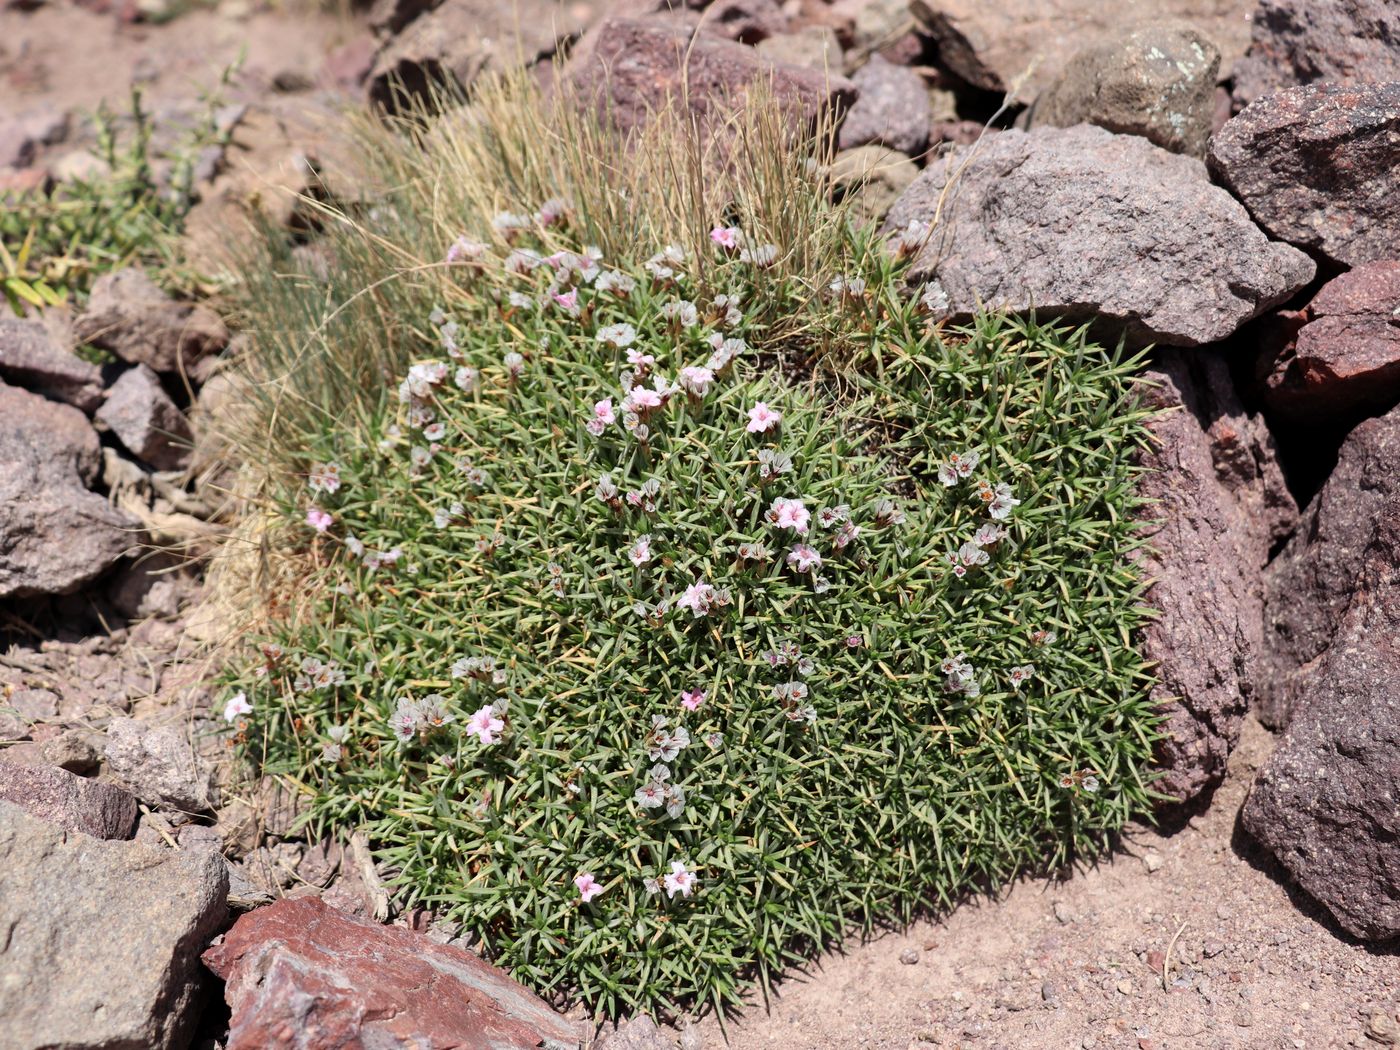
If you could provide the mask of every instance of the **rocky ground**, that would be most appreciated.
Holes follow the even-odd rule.
[[[1400,10],[1387,0],[1163,0],[1151,18],[1107,0],[716,0],[664,11],[645,1],[386,0],[337,12],[246,4],[13,2],[0,5],[0,193],[93,174],[91,106],[142,83],[159,129],[190,120],[199,92],[244,54],[218,116],[231,141],[200,160],[200,200],[188,220],[185,257],[204,269],[250,209],[314,238],[295,193],[358,194],[329,117],[341,107],[397,105],[393,78],[418,91],[434,76],[466,90],[482,72],[567,51],[562,90],[633,125],[690,70],[691,102],[706,116],[761,74],[807,117],[833,107],[843,114],[832,172],[863,213],[896,231],[948,204],[913,273],[940,286],[954,321],[984,304],[1096,322],[1105,338],[1152,343],[1156,449],[1146,458],[1156,623],[1144,634],[1169,732],[1159,755],[1170,806],[1159,829],[1131,828],[1114,857],[1057,881],[1025,880],[1006,895],[823,957],[722,1030],[714,1017],[657,1032],[644,1018],[602,1040],[609,1047],[787,1046],[1302,1047],[1399,1044],[1400,776],[1400,503]],[[217,418],[239,341],[216,312],[126,268],[100,278],[82,309],[0,320],[0,929],[0,1046],[314,1047],[422,1036],[434,1045],[565,1046],[594,1041],[586,1017],[559,1018],[490,970],[428,913],[396,914],[363,839],[309,841],[286,785],[234,777],[210,679],[227,622],[206,601],[199,579],[230,518]],[[453,993],[427,1001],[404,990],[449,981]],[[105,352],[102,366],[74,354],[80,343]]]

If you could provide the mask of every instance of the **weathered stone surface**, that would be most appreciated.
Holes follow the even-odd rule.
[[[1249,16],[1257,0],[1130,0],[1110,4],[1097,0],[941,0],[912,0],[911,9],[925,30],[938,42],[941,62],[964,79],[986,90],[1005,91],[1025,73],[1024,101],[1032,99],[1062,72],[1065,60],[1079,50],[1123,30],[1164,22],[1186,22],[1201,31],[1222,54],[1221,76],[1227,76],[1249,43]]]
[[[675,1039],[664,1034],[652,1018],[644,1014],[640,1014],[605,1034],[598,1044],[597,1050],[672,1050],[675,1046]]]
[[[931,164],[892,208],[886,228],[903,229],[911,220],[932,221],[943,198],[941,224],[911,267],[912,278],[938,278],[956,314],[966,319],[983,306],[1083,321],[1096,320],[1120,327],[1131,340],[1188,346],[1217,341],[1305,285],[1316,269],[1308,256],[1284,244],[1269,242],[1237,201],[1209,182],[1201,161],[1167,152],[1137,136],[1115,135],[1090,125],[1067,128],[1038,128],[1029,133],[1008,130],[983,141],[967,164],[970,147],[960,148]],[[943,193],[954,174],[958,185]]]
[[[97,420],[106,425],[132,454],[158,470],[176,470],[189,461],[192,433],[186,419],[166,393],[156,373],[144,365],[138,365],[122,374],[109,390],[107,400],[96,414]]]
[[[1325,81],[1349,85],[1400,80],[1400,7],[1391,0],[1261,0],[1252,20],[1252,40],[1248,53],[1236,67],[1235,96],[1244,105],[1265,95],[1302,84]]]
[[[844,78],[805,67],[773,65],[752,48],[700,34],[671,20],[611,18],[588,33],[565,69],[565,89],[579,106],[595,109],[624,133],[643,127],[666,102],[685,100],[701,125],[716,124],[733,111],[733,106],[758,84],[771,85],[772,94],[797,120],[814,121],[825,109],[847,110],[856,97],[856,88]]]
[[[1395,797],[1400,778],[1400,696],[1394,685],[1400,673],[1400,519],[1394,499],[1386,507],[1369,541],[1361,550],[1357,592],[1330,648],[1307,673],[1306,698],[1281,743],[1261,770],[1243,810],[1244,826],[1271,851],[1309,893],[1326,906],[1347,931],[1361,939],[1378,940],[1400,935],[1400,810]]]
[[[1373,546],[1381,520],[1400,514],[1400,408],[1363,422],[1350,433],[1340,449],[1337,464],[1325,484],[1306,509],[1295,534],[1268,567],[1264,577],[1266,646],[1270,669],[1260,707],[1260,719],[1272,727],[1286,726],[1308,693],[1299,683],[1310,665],[1330,648],[1357,590],[1367,551]]]
[[[50,331],[41,322],[10,318],[0,318],[0,376],[12,383],[74,406],[90,414],[102,402],[102,377],[99,369],[57,345]]]
[[[425,1046],[508,1050],[540,1047],[575,1050],[580,1040],[570,1024],[504,974],[469,952],[432,942],[406,928],[381,926],[337,912],[316,898],[284,900],[242,916],[224,938],[203,954],[206,965],[226,981],[225,997],[232,1011],[227,1050],[261,1050],[286,1043],[280,1031],[294,1031],[303,1050],[351,1046]]]
[[[18,688],[7,694],[0,692],[0,740],[18,740],[30,738],[33,725],[56,717],[58,713],[58,696],[47,689]]]
[[[135,521],[86,488],[98,475],[101,462],[97,435],[79,410],[0,383],[0,598],[67,593],[100,575],[141,538]]]
[[[1299,328],[1273,362],[1265,383],[1268,408],[1285,418],[1302,422],[1328,422],[1358,418],[1362,413],[1385,411],[1400,401],[1400,261],[1365,263],[1327,283],[1307,307]]]
[[[1117,34],[1073,55],[1060,77],[1035,101],[1032,123],[1064,127],[1088,122],[1115,132],[1140,135],[1173,152],[1202,158],[1211,132],[1216,80],[1220,62],[1220,52],[1208,38],[1188,25],[1158,25]]]
[[[826,26],[811,25],[792,32],[780,33],[762,41],[756,47],[757,52],[773,64],[803,66],[822,71],[840,72],[843,67],[844,55],[835,31]]]
[[[132,836],[138,812],[136,801],[129,793],[112,784],[83,778],[55,766],[20,766],[0,764],[0,801],[15,805],[35,817],[68,831],[79,832],[99,839],[126,839]]]
[[[144,1050],[177,1050],[188,1045],[203,990],[198,955],[224,920],[227,882],[221,857],[150,849],[133,842],[107,842],[60,830],[0,801],[0,928],[6,931],[0,994],[0,1046],[19,1048],[128,1048]]]
[[[706,7],[701,26],[707,33],[746,44],[753,45],[789,30],[790,18],[776,0],[715,0]]]
[[[912,69],[894,65],[876,53],[851,79],[860,94],[841,125],[838,138],[839,149],[850,149],[870,145],[882,145],[911,156],[921,154],[927,145],[932,113],[928,91],[922,77]]]
[[[829,172],[834,191],[844,198],[854,194],[856,198],[852,206],[856,217],[862,221],[879,224],[900,195],[918,176],[919,170],[906,155],[880,146],[867,146],[840,152],[833,160]]]
[[[174,725],[153,726],[130,718],[118,717],[109,724],[106,754],[108,769],[113,778],[127,787],[140,800],[152,806],[166,806],[192,813],[207,812],[211,807],[209,772],[201,767],[181,727]]]
[[[1400,213],[1400,82],[1353,87],[1319,84],[1294,88],[1261,98],[1227,123],[1210,141],[1209,164],[1216,177],[1244,202],[1253,217],[1270,235],[1351,266],[1396,257]]]
[[[77,319],[75,329],[80,339],[110,351],[129,363],[146,365],[158,372],[177,372],[206,355],[223,349],[230,336],[221,318],[207,307],[172,300],[140,270],[128,269],[104,275],[94,283],[86,311]]]
[[[1257,575],[1267,561],[1272,541],[1289,527],[1297,513],[1283,481],[1267,429],[1244,413],[1231,385],[1227,366],[1218,357],[1172,350],[1161,355],[1158,366],[1148,374],[1148,403],[1164,411],[1150,424],[1156,445],[1144,456],[1139,491],[1153,503],[1142,510],[1151,547],[1142,564],[1145,575],[1153,581],[1145,602],[1160,614],[1143,632],[1143,657],[1157,662],[1154,694],[1166,719],[1157,760],[1165,775],[1155,787],[1183,802],[1218,782],[1225,775],[1227,756],[1237,741],[1251,694],[1261,633],[1261,601]]]
[[[481,74],[533,63],[554,53],[560,42],[579,35],[594,13],[590,5],[551,0],[524,0],[506,5],[490,0],[447,0],[410,21],[401,33],[388,42],[379,55],[369,78],[370,99],[389,110],[398,109],[404,96],[423,96],[435,87],[467,92]]]

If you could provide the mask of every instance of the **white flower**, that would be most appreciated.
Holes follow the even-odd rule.
[[[766,268],[771,266],[777,261],[778,251],[776,245],[769,243],[750,248],[745,248],[739,253],[740,262],[750,263],[758,268]]]
[[[238,692],[228,700],[224,708],[223,715],[226,721],[230,723],[234,722],[238,717],[252,713],[253,709],[244,692]]]
[[[1002,483],[995,485],[994,496],[988,507],[989,514],[995,519],[1001,520],[1009,517],[1014,507],[1020,505],[1021,500],[1013,498],[1009,485]]]
[[[702,398],[708,391],[714,380],[714,374],[712,370],[706,367],[687,366],[681,369],[678,380],[680,387],[690,394]]]
[[[1009,678],[1013,688],[1019,690],[1022,684],[1033,679],[1035,669],[1033,665],[1028,664],[1012,667],[1009,672]]]
[[[999,542],[1005,534],[1003,529],[996,524],[988,523],[979,527],[974,536],[972,542],[981,547],[991,546]]]
[[[799,543],[792,547],[787,557],[787,563],[799,572],[813,572],[822,566],[822,559],[819,553],[813,548],[806,544]]]
[[[640,536],[628,551],[628,558],[635,566],[640,567],[651,560],[651,536],[648,534]]]
[[[683,861],[673,861],[671,865],[671,873],[664,875],[664,885],[669,897],[673,898],[678,891],[684,897],[689,897],[697,884],[696,876],[688,869]]]
[[[973,542],[967,542],[962,545],[958,552],[958,557],[963,564],[970,567],[984,565],[990,561],[987,552]]]
[[[625,349],[633,343],[637,334],[632,325],[625,323],[618,323],[601,328],[597,333],[596,340],[601,343],[612,346],[618,349]]]
[[[479,373],[477,369],[469,366],[462,366],[456,369],[454,376],[454,384],[463,391],[470,392],[475,389],[478,379]]]
[[[698,618],[708,614],[716,596],[715,589],[709,584],[698,580],[685,590],[675,603],[677,607],[691,609],[693,618]]]

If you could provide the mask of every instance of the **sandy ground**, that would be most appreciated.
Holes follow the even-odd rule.
[[[897,1050],[925,1047],[1032,1048],[1312,1048],[1386,1045],[1400,1007],[1400,946],[1369,947],[1349,939],[1315,904],[1291,889],[1275,864],[1239,829],[1238,814],[1255,771],[1274,745],[1271,735],[1251,719],[1226,781],[1206,808],[1170,834],[1132,827],[1118,855],[1061,881],[1025,880],[999,900],[966,904],[942,922],[927,923],[825,956],[807,972],[784,980],[768,1013],[758,1006],[727,1025],[732,1050],[858,1048]],[[701,1023],[705,1047],[724,1047],[724,1038],[714,1018]]]

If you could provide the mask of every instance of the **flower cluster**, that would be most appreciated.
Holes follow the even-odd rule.
[[[397,740],[402,744],[424,739],[454,721],[455,717],[448,708],[446,698],[440,694],[430,694],[421,698],[400,697],[390,721],[390,727]]]

